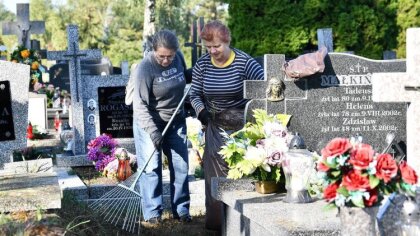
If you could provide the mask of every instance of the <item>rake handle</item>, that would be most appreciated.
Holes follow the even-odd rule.
[[[177,113],[183,104],[192,86],[191,84],[190,86],[185,93],[182,98],[176,109],[172,115],[170,119],[164,129],[162,133],[162,136],[163,138],[169,128]],[[131,184],[130,189],[134,191],[134,188],[137,182],[146,168],[147,166],[157,149],[155,148],[151,155],[150,155],[148,159],[142,168],[140,169],[139,174],[135,179],[133,183]]]

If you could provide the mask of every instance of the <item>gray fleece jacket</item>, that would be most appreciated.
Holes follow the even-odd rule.
[[[155,132],[162,132],[167,123],[176,109],[183,96],[186,83],[184,73],[186,69],[185,61],[181,52],[178,51],[172,63],[167,67],[160,66],[154,56],[154,52],[149,52],[135,69],[134,74],[135,81],[133,101],[133,122],[137,122],[138,127],[145,129],[151,136]],[[174,120],[175,122],[184,118],[183,105]]]

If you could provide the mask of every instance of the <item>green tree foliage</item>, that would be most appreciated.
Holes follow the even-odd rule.
[[[397,56],[400,57],[405,57],[406,51],[406,29],[412,27],[420,27],[420,1],[416,0],[399,0],[398,3],[397,26],[398,25],[400,30],[397,41],[398,39]]]
[[[288,56],[296,56],[310,50],[317,50],[317,39],[316,30],[322,28],[333,28],[333,33],[335,51],[354,51],[357,55],[361,55],[366,57],[380,59],[384,50],[392,50],[399,46],[396,39],[399,33],[396,18],[399,1],[395,0],[373,0],[341,1],[313,0],[225,0],[229,5],[229,26],[232,31],[233,39],[233,45],[250,53],[255,56],[270,53],[282,53]],[[406,4],[407,10],[415,4]],[[406,2],[416,2],[414,0]]]
[[[13,13],[7,10],[5,6],[1,0],[0,2],[0,22],[5,21],[14,21],[15,19],[15,17]],[[8,48],[9,50],[7,51],[11,51],[9,48],[10,48],[13,42],[13,39],[10,37],[3,37],[2,34],[2,27],[0,27],[0,45],[6,45]]]

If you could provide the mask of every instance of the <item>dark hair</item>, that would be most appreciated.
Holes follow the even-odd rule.
[[[158,32],[154,35],[152,43],[153,47],[153,51],[154,49],[155,51],[159,48],[162,47],[175,51],[177,51],[179,47],[179,43],[177,38],[175,34],[171,31],[165,29]]]
[[[212,41],[215,37],[219,38],[222,42],[226,43],[230,43],[231,39],[231,36],[230,31],[227,26],[226,26],[221,22],[217,20],[213,20],[205,24],[200,34],[201,39],[205,40],[206,41]]]

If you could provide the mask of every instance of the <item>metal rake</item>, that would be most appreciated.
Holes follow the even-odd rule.
[[[136,224],[138,224],[140,230],[141,207],[141,197],[140,190],[137,184],[138,181],[151,159],[156,151],[156,148],[141,169],[124,181],[120,183],[114,188],[106,193],[98,199],[91,203],[89,207],[93,210],[100,213],[100,216],[103,216],[106,221],[117,226],[117,225],[121,225],[123,230],[134,233],[136,228]],[[161,136],[164,136],[180,108],[183,104],[191,88],[190,85],[184,94],[181,100],[164,129]]]

